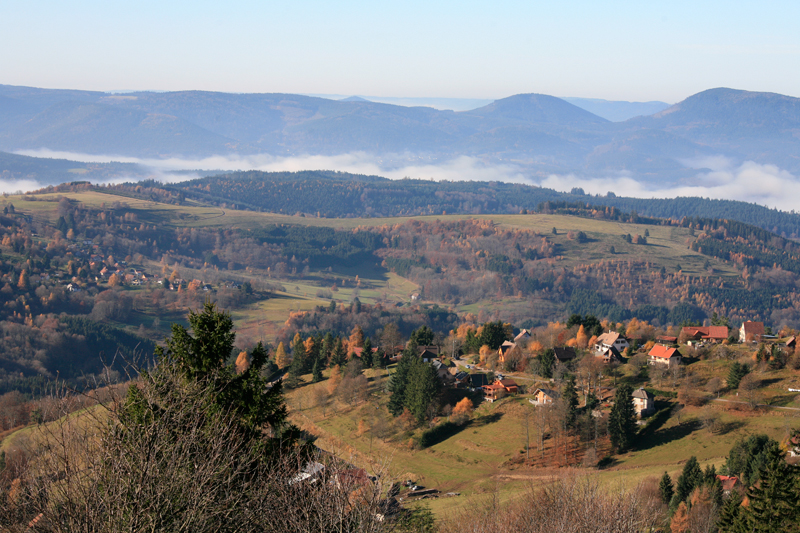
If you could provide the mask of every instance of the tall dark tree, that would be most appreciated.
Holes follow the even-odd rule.
[[[577,421],[577,410],[579,402],[576,388],[576,384],[574,375],[570,375],[563,386],[561,400],[564,404],[564,423],[567,428],[575,428]]]
[[[508,336],[508,332],[502,321],[497,321],[495,322],[488,322],[484,324],[480,337],[480,341],[481,345],[488,345],[491,350],[496,350],[501,346],[504,341],[509,340]]]
[[[373,358],[372,343],[369,337],[365,337],[362,353],[362,364],[363,368],[372,368],[374,365]]]
[[[160,390],[158,383],[170,373],[162,370],[173,364],[187,382],[197,382],[211,386],[215,392],[214,399],[222,412],[235,414],[240,429],[251,438],[262,443],[265,451],[270,450],[272,454],[280,447],[296,444],[300,434],[298,429],[287,422],[287,413],[280,380],[268,389],[266,378],[262,376],[262,370],[268,359],[268,353],[260,342],[249,354],[250,365],[243,373],[237,373],[233,365],[227,364],[235,338],[232,321],[229,314],[217,310],[213,303],[206,303],[200,312],[190,312],[188,318],[192,335],[181,324],[173,324],[171,337],[167,339],[165,348],[157,347],[155,352],[160,366],[143,376],[155,385],[154,390]],[[146,424],[160,414],[159,406],[141,402],[142,396],[137,386],[131,386],[122,415],[123,422],[135,425]],[[166,385],[162,401],[174,401],[179,396]],[[272,436],[267,437],[266,428]]]
[[[749,368],[747,364],[741,364],[737,362],[733,362],[730,367],[727,379],[727,384],[729,388],[733,389],[737,389],[743,377],[749,373]]]
[[[409,355],[403,354],[390,377],[389,385],[390,397],[388,405],[389,412],[398,417],[403,411],[405,407],[407,383],[410,371],[415,359],[419,359],[414,355]]]
[[[632,387],[627,384],[623,384],[618,387],[615,396],[614,405],[609,416],[608,425],[608,430],[612,445],[618,451],[625,451],[631,447],[636,433],[636,415],[633,403],[632,392]]]
[[[539,374],[543,377],[548,379],[552,377],[553,373],[553,369],[556,361],[554,351],[551,349],[546,349],[537,357],[538,361],[539,370]]]
[[[330,367],[338,366],[342,366],[346,363],[347,355],[340,337],[336,337],[331,355],[330,362]]]
[[[409,340],[413,340],[416,345],[421,346],[427,346],[433,344],[434,338],[434,332],[429,326],[423,325],[412,332]]]
[[[420,358],[416,358],[409,372],[405,393],[404,404],[415,417],[419,423],[422,423],[428,415],[430,407],[437,398],[440,388],[440,382],[436,370],[431,364],[423,362]]]
[[[781,451],[775,448],[770,448],[766,465],[761,469],[759,482],[748,491],[749,504],[744,513],[746,530],[754,532],[782,532],[791,533],[800,531],[800,481],[798,477],[797,467],[787,464]]]
[[[682,472],[678,479],[675,494],[679,501],[685,501],[691,494],[694,490],[702,485],[704,480],[703,472],[695,456],[692,456],[685,464]]]
[[[659,490],[662,501],[666,504],[669,505],[671,501],[674,494],[674,488],[673,483],[671,478],[667,472],[665,472],[660,481],[659,486]]]

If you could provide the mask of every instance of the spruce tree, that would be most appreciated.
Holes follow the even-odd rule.
[[[440,382],[436,370],[431,364],[423,362],[421,358],[416,358],[409,371],[404,400],[404,404],[415,417],[418,423],[422,423],[425,419],[428,413],[428,409],[439,393],[440,387]]]
[[[321,368],[322,364],[320,359],[317,359],[314,363],[312,370],[312,378],[314,383],[322,381],[323,377]]]
[[[552,373],[555,362],[555,357],[553,349],[547,349],[538,356],[539,366],[539,374],[543,377],[548,379],[552,377]]]
[[[405,398],[408,379],[411,368],[418,357],[404,354],[400,359],[393,372],[390,378],[389,385],[390,397],[388,407],[391,414],[398,416],[403,413],[405,406]]]
[[[333,367],[338,366],[343,367],[347,360],[344,347],[342,341],[340,337],[336,337],[334,344],[329,366]]]
[[[680,501],[685,501],[691,494],[693,490],[703,484],[703,472],[695,456],[692,456],[685,464],[682,472],[677,481],[676,495]]]
[[[636,415],[633,403],[632,392],[632,387],[626,383],[618,387],[615,396],[614,405],[609,416],[608,429],[612,444],[617,451],[625,451],[631,447],[636,433]]]
[[[565,425],[569,428],[575,428],[577,420],[578,396],[576,389],[575,377],[570,375],[563,386],[562,395],[562,401],[564,402],[565,414]]]
[[[363,345],[362,356],[362,364],[363,368],[372,368],[374,364],[373,359],[372,345],[371,341],[368,336],[364,341]]]
[[[741,505],[742,501],[742,495],[737,491],[732,491],[731,493],[720,509],[717,525],[719,533],[736,533],[743,530],[742,509]]]
[[[749,531],[758,532],[795,532],[800,530],[800,493],[796,468],[787,464],[784,459],[783,454],[779,449],[771,448],[766,466],[761,470],[759,482],[748,491],[749,504],[745,512],[745,521]]]
[[[669,505],[671,501],[674,494],[674,490],[673,483],[671,478],[667,472],[665,472],[660,481],[659,486],[659,490],[661,497],[662,501],[667,505]]]

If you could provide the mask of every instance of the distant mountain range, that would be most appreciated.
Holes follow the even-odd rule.
[[[597,101],[573,101],[540,94],[515,95],[472,110],[458,112],[378,103],[356,98],[343,101],[289,94],[234,94],[196,91],[122,94],[0,86],[0,149],[8,152],[42,149],[146,158],[186,157],[196,158],[225,154],[270,154],[276,156],[330,155],[358,152],[395,160],[399,166],[410,161],[443,162],[466,154],[487,163],[512,163],[534,179],[556,174],[596,177],[625,175],[664,186],[692,183],[699,169],[687,167],[687,162],[722,155],[734,164],[746,161],[776,165],[793,173],[800,172],[800,99],[774,94],[722,89],[706,90],[664,110],[661,102],[636,104],[642,113],[657,112],[616,123],[604,117],[624,109],[629,116],[634,104]],[[593,107],[598,114],[585,110]]]

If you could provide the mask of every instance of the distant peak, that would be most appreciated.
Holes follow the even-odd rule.
[[[370,101],[366,99],[359,96],[354,95],[340,100],[340,101],[345,102],[368,102]]]

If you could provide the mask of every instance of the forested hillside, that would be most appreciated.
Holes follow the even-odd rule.
[[[420,180],[389,180],[381,177],[322,171],[284,172],[271,173],[252,171],[226,174],[198,179],[171,186],[165,186],[152,182],[141,185],[181,191],[190,197],[210,202],[231,204],[241,209],[253,209],[291,214],[300,213],[336,218],[347,217],[382,217],[415,215],[519,213],[525,210],[533,211],[544,202],[551,202],[556,210],[558,203],[571,204],[577,203],[614,207],[623,212],[632,212],[651,217],[680,219],[686,217],[738,220],[795,239],[800,233],[800,215],[744,202],[698,198],[649,199],[622,197],[611,194],[604,196],[585,195],[580,188],[567,193],[533,186],[495,182],[436,182]]]

